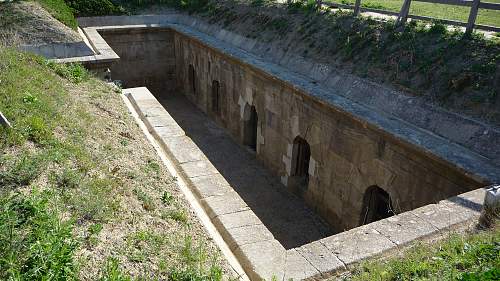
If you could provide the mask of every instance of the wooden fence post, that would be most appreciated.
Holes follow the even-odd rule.
[[[356,0],[354,10],[354,16],[358,16],[360,11],[360,8],[361,0]]]
[[[466,28],[466,32],[464,32],[468,35],[471,34],[474,28],[475,23],[477,16],[480,3],[480,0],[473,0],[473,1],[470,12]]]
[[[411,2],[411,0],[405,0],[403,4],[396,23],[399,26],[401,26],[405,24],[407,20],[410,8]]]

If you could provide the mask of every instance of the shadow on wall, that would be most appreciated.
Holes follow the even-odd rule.
[[[259,163],[252,152],[256,147],[258,117],[256,108],[249,105],[243,123],[247,132],[247,136],[245,144],[249,149],[236,143],[228,133],[198,109],[182,95],[169,95],[157,98],[186,133],[195,143],[231,186],[235,190],[278,241],[288,250],[329,236],[334,233],[327,224],[315,213],[306,206],[304,201],[287,191],[282,185],[278,178]],[[213,81],[211,103],[209,108],[213,113],[220,112],[221,98],[217,81]],[[297,176],[307,179],[307,168],[309,164],[305,161],[297,166]],[[298,150],[299,158],[307,159],[308,149],[303,143]]]

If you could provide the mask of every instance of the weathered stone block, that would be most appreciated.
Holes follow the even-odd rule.
[[[148,122],[146,122],[149,128],[153,128],[150,131],[156,139],[160,140],[163,138],[176,137],[185,136],[185,132],[178,126],[168,126],[154,127]]]
[[[240,247],[248,244],[260,242],[274,240],[273,234],[262,224],[256,224],[254,225],[250,225],[239,227],[227,229],[224,232],[228,233],[225,237],[228,242],[229,247],[233,250],[237,247]]]
[[[396,247],[397,245],[368,225],[365,225],[342,233],[319,240],[322,243],[346,265],[350,265],[354,263],[357,263],[369,257],[373,257],[381,254]]]
[[[306,260],[324,276],[328,276],[328,272],[333,272],[345,269],[344,264],[328,249],[322,243],[318,241],[314,241],[300,247],[296,249]]]
[[[369,226],[381,233],[399,246],[409,243],[413,240],[423,238],[437,232],[438,229],[425,220],[418,217],[410,212],[406,212],[399,215],[393,216],[370,224]]]
[[[209,160],[198,160],[200,161],[186,162],[181,164],[182,171],[183,171],[185,175],[189,178],[193,178],[201,176],[212,175],[217,174],[219,173],[217,169],[213,166]]]
[[[212,168],[205,171],[206,172],[213,171],[213,167],[207,159],[203,153],[189,137],[185,136],[179,136],[177,137],[166,134],[163,134],[158,137],[160,137],[160,141],[170,153],[174,157],[178,163],[183,164],[183,163],[205,161],[205,162],[197,164],[200,165],[199,172],[204,172],[201,170],[208,168]],[[192,165],[187,167],[190,168],[189,172],[195,172],[197,165]]]
[[[199,198],[205,198],[213,196],[219,196],[224,194],[232,190],[233,190],[223,176],[219,174],[214,175],[202,176],[190,179],[194,186],[194,191]]]
[[[283,280],[302,280],[307,278],[311,278],[313,276],[319,275],[320,273],[316,268],[312,266],[310,262],[303,257],[296,249],[287,250],[286,257],[285,272]]]
[[[240,227],[253,225],[262,224],[261,220],[258,218],[252,210],[245,210],[239,212],[231,213],[218,216],[214,220],[214,224],[216,224],[219,229],[224,228],[228,229]]]
[[[207,210],[209,217],[213,218],[216,216],[248,210],[251,209],[247,205],[236,192],[233,191],[220,196],[214,196],[203,199],[201,202],[205,210]]]
[[[239,259],[241,264],[247,271],[248,276],[252,280],[272,280],[274,276],[278,280],[283,280],[286,256],[286,250],[275,240],[271,240],[269,241],[265,241],[244,245],[235,249],[235,254]]]

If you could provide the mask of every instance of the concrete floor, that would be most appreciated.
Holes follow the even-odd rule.
[[[160,102],[186,133],[219,171],[233,188],[247,204],[285,249],[291,249],[334,234],[326,223],[317,215],[309,209],[301,199],[286,191],[284,186],[280,182],[277,176],[273,175],[256,160],[254,153],[234,141],[231,136],[191,103],[182,95],[156,97]]]

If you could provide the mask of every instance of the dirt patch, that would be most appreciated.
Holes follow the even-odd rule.
[[[52,17],[47,11],[40,7],[38,3],[21,1],[22,2],[4,3],[0,3],[0,43],[7,46],[28,45],[38,45],[54,43],[61,43],[80,42],[82,39],[77,32],[66,26]]]

